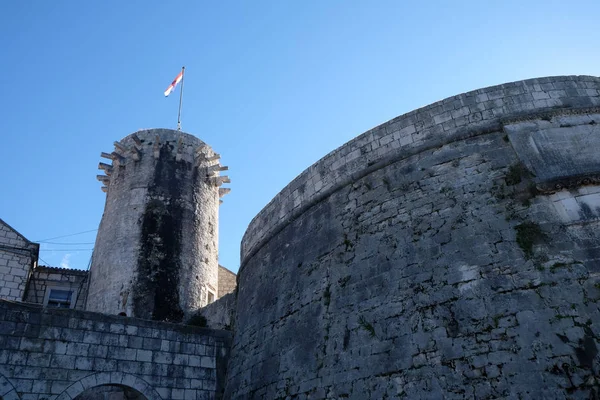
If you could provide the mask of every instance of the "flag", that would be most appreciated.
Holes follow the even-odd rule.
[[[174,89],[178,83],[182,80],[183,76],[183,70],[182,70],[173,81],[165,91],[164,93],[165,97],[169,95]]]

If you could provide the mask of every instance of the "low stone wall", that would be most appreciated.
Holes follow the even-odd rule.
[[[219,399],[222,395],[231,339],[231,332],[122,317],[73,310],[45,309],[35,305],[0,301],[0,395],[4,400],[23,399],[34,399],[65,400],[72,399],[94,387],[104,387],[114,385],[131,388],[148,399]]]
[[[200,314],[205,317],[208,328],[232,330],[235,319],[236,292],[227,294],[216,301],[200,309]]]
[[[235,318],[236,296],[236,292],[230,293],[220,298],[214,302],[204,307],[200,310],[200,314],[207,319],[207,326],[211,328],[217,329],[232,330]]]

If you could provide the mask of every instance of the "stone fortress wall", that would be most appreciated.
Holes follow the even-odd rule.
[[[585,76],[569,76],[533,79],[496,86],[455,96],[400,116],[365,133],[324,157],[293,180],[252,221],[243,239],[238,284],[234,342],[229,366],[226,399],[319,398],[379,399],[388,398],[505,398],[586,399],[600,391],[598,344],[600,336],[600,174],[600,78]]]
[[[104,184],[103,190],[107,192],[106,205],[98,233],[91,267],[87,309],[115,315],[121,312],[141,318],[178,322],[188,317],[202,306],[215,300],[218,295],[218,218],[219,198],[229,190],[219,187],[230,180],[225,176],[219,176],[220,171],[228,169],[219,164],[219,155],[198,138],[182,132],[166,129],[141,130],[115,143],[115,152],[101,154],[113,164],[100,163],[99,167],[107,174],[97,176]]]

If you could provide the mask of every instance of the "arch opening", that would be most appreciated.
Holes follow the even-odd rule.
[[[149,400],[146,396],[140,392],[126,385],[112,384],[107,384],[103,385],[100,385],[89,388],[75,397],[74,400]]]
[[[82,400],[150,400],[162,400],[162,398],[147,382],[137,376],[119,372],[102,372],[87,376],[74,383],[59,395],[55,400],[69,400],[73,399]]]
[[[19,396],[11,382],[5,377],[0,373],[0,400],[20,400]]]

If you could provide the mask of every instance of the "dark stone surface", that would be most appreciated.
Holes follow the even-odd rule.
[[[80,393],[100,385],[119,385],[137,390],[149,399],[171,399],[175,391],[187,392],[189,396],[213,398],[221,398],[232,335],[226,331],[73,310],[46,309],[34,304],[0,301],[0,388],[3,379],[24,398],[57,396],[61,400],[73,399]],[[35,335],[24,336],[22,332],[39,332]]]
[[[162,321],[181,322],[184,315],[179,303],[180,269],[180,260],[183,218],[183,210],[179,200],[182,195],[182,187],[185,181],[182,176],[189,172],[191,165],[184,161],[176,162],[169,142],[162,145],[155,169],[154,180],[148,188],[148,195],[150,199],[143,214],[141,233],[142,237],[137,269],[137,280],[134,286],[133,294],[134,298],[134,312],[137,317]]]

